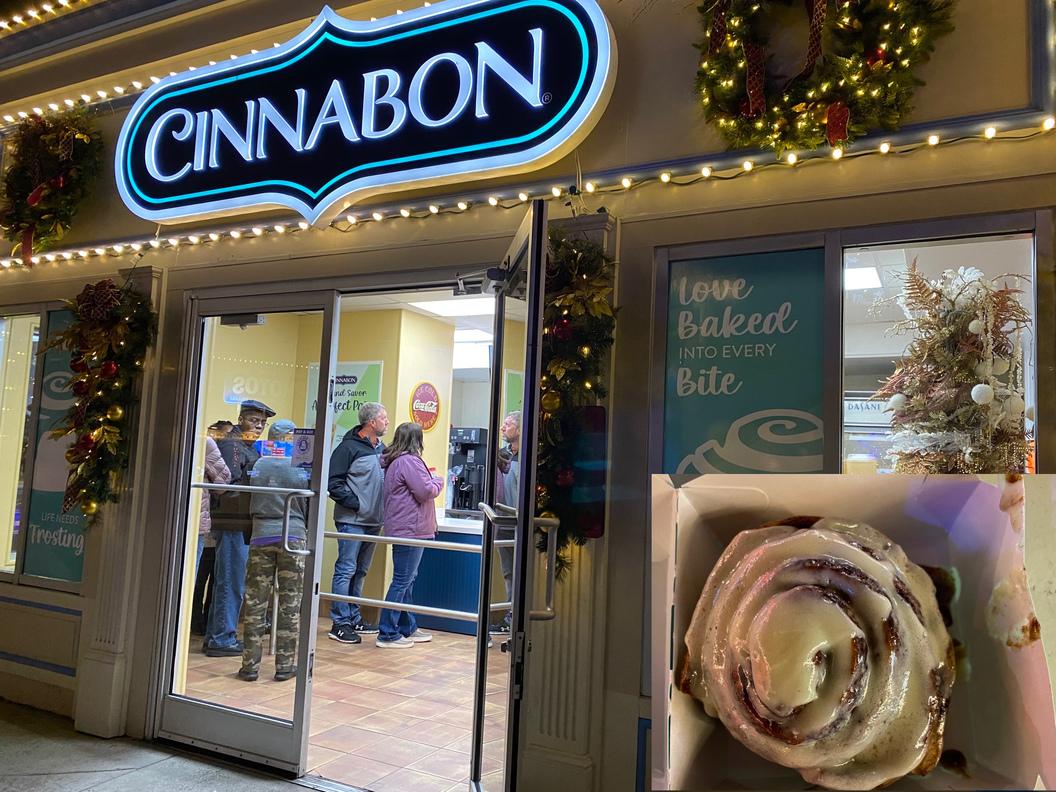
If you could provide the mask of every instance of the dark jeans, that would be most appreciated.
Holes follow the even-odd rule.
[[[515,547],[496,547],[499,558],[500,565],[505,584],[507,601],[512,602],[514,557]],[[513,540],[516,535],[515,529],[507,528],[496,528],[496,540]],[[501,623],[510,625],[512,621],[512,610],[507,612]]]
[[[361,597],[364,579],[369,571],[376,544],[372,542],[365,542],[353,540],[338,540],[338,557],[335,563],[331,592],[339,595]],[[330,613],[334,627],[343,625],[352,626],[360,621],[360,605],[333,600]],[[340,533],[364,535],[379,535],[381,530],[380,526],[370,528],[344,523],[336,523],[337,529]]]
[[[191,609],[191,633],[198,635],[204,635],[206,631],[208,616],[213,594],[214,582],[213,570],[215,555],[215,547],[204,547],[201,553],[198,563]]]
[[[393,545],[392,555],[393,561],[393,575],[386,597],[386,602],[412,604],[413,583],[417,576],[420,562],[425,548]],[[412,635],[417,629],[416,619],[413,614],[403,610],[385,609],[381,611],[378,641],[394,641],[400,638]]]

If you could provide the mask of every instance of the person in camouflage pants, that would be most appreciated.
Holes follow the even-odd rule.
[[[265,628],[265,614],[273,588],[277,589],[278,599],[275,677],[277,681],[288,680],[297,674],[295,665],[304,569],[304,556],[284,550],[283,535],[285,492],[308,489],[309,470],[292,466],[292,449],[288,446],[296,426],[289,420],[277,420],[268,431],[271,444],[268,455],[260,459],[253,468],[252,484],[264,488],[275,488],[275,492],[253,492],[251,500],[252,531],[246,571],[243,657],[239,677],[247,682],[258,679]],[[307,501],[301,496],[291,501],[288,525],[288,545],[291,550],[303,550],[306,546]]]
[[[265,632],[265,618],[277,571],[278,586],[277,632],[275,666],[277,679],[292,677],[295,667],[305,557],[288,554],[279,543],[259,546],[251,546],[248,557],[244,614],[244,652],[240,676],[244,678],[256,678],[259,672]],[[296,549],[304,549],[305,541],[290,539],[290,547]]]

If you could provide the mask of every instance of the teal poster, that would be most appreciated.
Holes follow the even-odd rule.
[[[71,437],[52,439],[47,436],[77,400],[67,388],[72,374],[69,368],[70,356],[67,351],[52,349],[43,356],[42,367],[43,373],[42,392],[37,429],[37,443],[33,472],[23,570],[23,574],[80,583],[82,577],[85,542],[83,527],[87,519],[77,507],[65,514],[61,513],[68,469],[65,453],[71,442]],[[48,335],[71,324],[74,317],[68,310],[48,313]]]
[[[823,422],[824,249],[805,250],[672,262],[670,266],[664,418],[664,472],[674,474],[723,473],[819,473],[823,467]]]

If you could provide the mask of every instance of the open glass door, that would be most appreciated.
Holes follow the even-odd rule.
[[[320,551],[327,462],[330,453],[338,294],[330,291],[289,295],[192,299],[185,347],[194,350],[187,389],[183,452],[179,456],[179,499],[176,505],[177,547],[163,685],[158,736],[270,765],[301,776],[305,772],[321,559]]]
[[[500,471],[500,475],[488,475],[485,493],[481,591],[471,752],[470,789],[491,792],[515,789],[519,756],[523,748],[520,736],[525,668],[530,647],[529,619],[553,614],[549,601],[545,611],[531,612],[526,603],[527,593],[533,591],[535,508],[535,469],[541,347],[548,218],[546,202],[534,200],[500,267],[489,271],[483,289],[496,294],[489,437],[496,438],[489,446],[488,471]],[[504,576],[510,602],[506,619],[508,626],[498,632],[508,668],[508,689],[497,691],[489,688],[487,636],[493,607],[491,603],[492,577],[497,574]],[[504,734],[501,781],[497,773],[484,774],[488,750],[496,741],[487,738],[497,730]],[[493,547],[497,540],[500,569],[495,571]],[[553,574],[552,562],[546,572]]]

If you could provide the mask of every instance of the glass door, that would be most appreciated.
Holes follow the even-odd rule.
[[[329,291],[278,296],[192,299],[185,348],[194,349],[187,386],[183,449],[178,458],[180,479],[177,513],[178,559],[171,589],[174,605],[169,626],[159,736],[270,765],[301,776],[305,772],[321,559],[320,547],[330,446],[339,294]]]
[[[532,611],[525,602],[533,588],[532,575],[535,565],[535,530],[552,527],[535,518],[535,468],[541,344],[548,218],[546,202],[534,200],[500,267],[488,271],[483,290],[496,294],[489,437],[497,439],[489,444],[488,470],[500,473],[486,477],[481,585],[471,753],[470,789],[492,792],[515,789],[518,759],[523,749],[520,736],[525,668],[530,648],[530,619],[553,617],[550,595],[544,610]],[[494,635],[501,640],[502,663],[508,671],[508,684],[500,687],[489,682],[487,633],[493,610],[498,618],[506,617]],[[491,605],[492,577],[502,574],[509,602]],[[501,749],[501,772],[485,772],[495,747]],[[495,733],[504,734],[505,743],[490,739]],[[552,556],[546,574],[555,573]],[[545,588],[552,593],[552,581]]]

